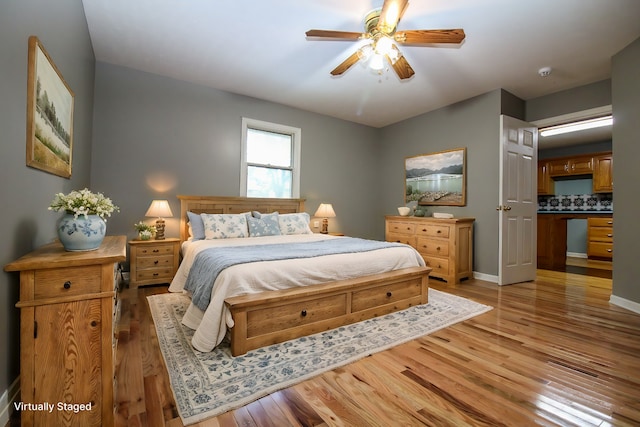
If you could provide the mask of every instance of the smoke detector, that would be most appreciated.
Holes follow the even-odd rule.
[[[538,70],[538,74],[542,77],[546,77],[550,75],[552,70],[551,67],[543,67]]]

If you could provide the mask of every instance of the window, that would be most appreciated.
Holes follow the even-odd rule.
[[[287,198],[299,198],[299,172],[301,137],[301,129],[272,123],[243,118],[242,122],[241,185],[241,196],[252,197]]]

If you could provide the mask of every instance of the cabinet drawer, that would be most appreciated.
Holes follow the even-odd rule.
[[[432,255],[448,257],[449,251],[448,241],[442,241],[435,239],[422,238],[418,238],[416,248],[420,253],[428,255]]]
[[[34,296],[36,299],[54,297],[69,296],[100,292],[101,288],[101,266],[97,265],[91,266],[67,268],[35,270]]]
[[[590,241],[609,242],[613,242],[613,229],[610,227],[590,227],[589,230],[589,237]]]
[[[420,297],[421,293],[421,279],[415,279],[415,281],[409,284],[405,283],[401,283],[375,287],[352,293],[352,312],[356,312],[394,302],[410,299],[414,297]]]
[[[613,252],[613,243],[597,242],[588,242],[588,256],[603,257],[608,258],[612,258]]]
[[[247,336],[250,337],[269,333],[333,318],[347,313],[347,298],[346,293],[326,297],[306,302],[299,302],[257,310],[247,312]]]
[[[413,247],[417,246],[416,245],[416,237],[414,236],[400,234],[392,233],[387,233],[386,238],[387,241],[392,242],[407,244]]]
[[[155,256],[138,258],[137,262],[137,266],[139,269],[160,268],[173,268],[173,255],[164,255],[162,256]]]
[[[432,274],[439,275],[437,274],[445,275],[449,275],[449,260],[441,258],[428,256],[423,256],[424,259],[427,266],[432,268]]]
[[[612,227],[613,223],[613,218],[609,217],[604,217],[606,218],[588,218],[588,226],[591,227]]]
[[[140,270],[136,272],[136,281],[158,280],[158,283],[163,283],[161,280],[169,282],[173,279],[173,268],[158,268],[155,269]]]
[[[167,255],[174,255],[174,245],[159,244],[161,245],[151,245],[137,246],[135,249],[138,257],[146,256]]]
[[[411,235],[415,234],[416,225],[412,223],[408,223],[396,221],[389,221],[387,224],[387,233],[400,234],[406,234]]]
[[[417,226],[416,233],[419,236],[423,236],[445,238],[449,238],[449,233],[450,227],[445,225],[438,225],[425,224]]]

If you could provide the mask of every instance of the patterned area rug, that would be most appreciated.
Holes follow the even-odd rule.
[[[182,317],[189,303],[189,298],[181,294],[161,294],[148,297],[149,303],[156,328],[159,343],[168,371],[177,407],[184,424],[188,425],[245,405],[275,391],[381,351],[489,311],[492,307],[429,288],[429,303],[380,317],[317,334],[254,350],[242,356],[232,357],[226,341],[209,353],[202,353],[193,349],[190,343],[193,332],[181,324]]]

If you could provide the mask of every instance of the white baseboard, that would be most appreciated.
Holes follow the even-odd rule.
[[[585,253],[567,252],[566,255],[567,257],[580,258],[587,259],[588,257],[589,256]]]
[[[498,283],[498,276],[481,273],[473,271],[473,278],[476,279],[490,282],[494,283]]]
[[[4,426],[8,424],[12,413],[14,408],[14,403],[20,394],[20,379],[18,376],[10,386],[9,389],[4,391],[0,397],[0,425]]]
[[[628,300],[624,298],[613,295],[611,295],[609,302],[612,304],[619,306],[634,312],[640,314],[640,303]]]

